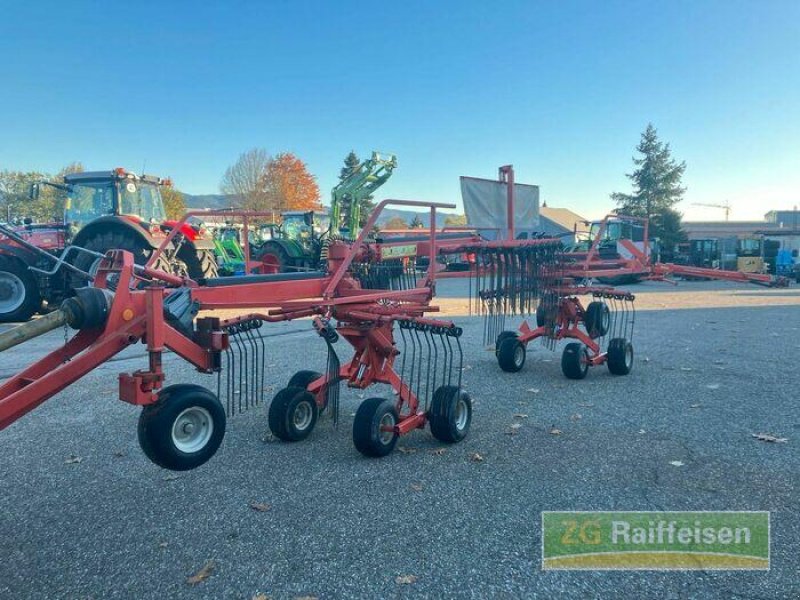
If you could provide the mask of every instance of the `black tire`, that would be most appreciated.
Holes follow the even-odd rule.
[[[323,376],[319,372],[307,370],[302,370],[295,373],[290,379],[286,387],[299,387],[303,389],[306,389],[308,385]]]
[[[588,352],[584,344],[577,342],[566,344],[562,357],[561,365],[563,374],[568,378],[579,380],[585,378],[588,372],[589,367],[588,358]]]
[[[536,321],[537,327],[542,327],[546,324],[547,318],[546,310],[543,304],[540,303],[537,307],[536,312]]]
[[[215,394],[201,386],[190,384],[177,384],[160,391],[158,403],[143,407],[138,424],[138,437],[140,445],[145,454],[154,464],[170,470],[181,471],[193,469],[207,462],[217,451],[224,437],[226,425],[225,411]]]
[[[268,241],[254,251],[254,260],[265,262],[270,261],[270,265],[274,267],[280,273],[289,271],[293,265],[287,253],[281,245],[272,241]]]
[[[37,281],[33,274],[22,261],[12,257],[0,256],[0,322],[20,322],[28,321],[31,317],[43,305]]]
[[[140,265],[146,264],[152,254],[153,250],[146,241],[132,233],[118,230],[104,233],[97,232],[83,242],[81,247],[103,254],[112,249],[127,250],[133,254],[135,264]],[[80,252],[73,256],[72,264],[87,273],[91,273],[93,265],[98,259],[91,255]],[[72,289],[84,287],[90,283],[78,274],[71,273],[69,277],[69,284]],[[160,263],[154,267],[168,271],[169,267]]]
[[[502,341],[496,354],[499,366],[504,372],[517,372],[521,370],[525,363],[526,357],[526,349],[524,344],[515,337],[513,338],[508,338]]]
[[[606,303],[598,301],[593,301],[588,306],[585,312],[584,319],[584,325],[589,336],[594,339],[606,335],[609,329],[610,323],[610,311]]]
[[[218,266],[213,251],[204,249],[196,250],[189,242],[184,242],[179,251],[177,256],[186,266],[188,277],[196,281],[203,279],[214,278],[218,276]]]
[[[610,372],[615,375],[626,375],[630,373],[633,367],[634,355],[633,345],[624,338],[613,338],[609,343],[607,354],[607,365]]]
[[[462,389],[456,386],[441,386],[434,393],[428,413],[428,418],[432,435],[438,440],[445,443],[456,443],[462,441],[468,433],[470,427],[472,415],[472,404],[470,396]]]
[[[515,339],[518,337],[518,333],[513,331],[502,331],[498,336],[496,340],[495,347],[495,355],[498,356],[501,343],[506,339]]]
[[[269,427],[275,437],[288,442],[301,441],[308,437],[315,427],[319,412],[314,396],[302,387],[290,386],[278,392],[270,405],[268,415]]]
[[[370,457],[380,457],[385,456],[392,452],[398,440],[398,434],[381,431],[381,425],[392,426],[398,424],[399,416],[394,404],[391,400],[376,397],[368,399],[362,402],[357,411],[353,425],[353,439],[356,449],[364,455]]]

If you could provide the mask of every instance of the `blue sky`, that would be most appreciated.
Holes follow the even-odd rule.
[[[9,2],[0,24],[0,168],[53,171],[77,159],[93,170],[121,166],[172,177],[180,189],[192,193],[216,193],[223,170],[249,147],[295,152],[309,164],[327,198],[345,154],[352,148],[363,155],[374,149],[397,153],[400,165],[381,193],[393,197],[459,202],[458,175],[493,177],[499,164],[514,163],[518,181],[541,185],[541,199],[595,218],[610,209],[609,192],[630,190],[625,174],[641,131],[652,121],[678,158],[687,161],[686,200],[680,207],[688,218],[722,218],[722,211],[692,207],[690,203],[732,203],[734,219],[759,218],[768,208],[789,208],[800,203],[800,2],[694,1],[659,2],[184,2],[159,3]]]

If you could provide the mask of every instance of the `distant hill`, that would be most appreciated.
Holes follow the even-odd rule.
[[[235,196],[231,195],[217,194],[209,194],[197,195],[183,194],[188,208],[195,209],[221,209],[230,208],[234,203]],[[416,211],[388,208],[381,212],[378,222],[380,226],[393,218],[398,217],[409,223],[413,220],[415,216],[419,216],[425,226],[430,226],[430,210]],[[444,225],[444,221],[449,213],[441,213],[437,211],[437,226],[440,227]]]
[[[197,195],[183,194],[187,207],[193,209],[219,209],[230,208],[233,204],[234,195],[212,194]]]

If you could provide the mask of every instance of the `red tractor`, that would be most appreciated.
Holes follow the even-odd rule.
[[[65,175],[62,181],[37,184],[31,190],[32,199],[38,197],[40,184],[60,189],[64,195],[64,216],[61,222],[45,224],[27,224],[17,227],[0,226],[0,322],[25,321],[43,307],[43,301],[55,306],[74,293],[74,289],[87,285],[87,277],[80,272],[90,273],[98,260],[97,253],[103,254],[110,249],[128,250],[134,255],[136,264],[144,265],[177,222],[167,220],[159,186],[170,185],[170,181],[146,175],[138,176],[121,168],[112,171],[84,172]],[[178,236],[155,266],[163,270],[195,279],[213,277],[217,275],[213,238],[200,228],[184,224]],[[66,268],[60,268],[59,256],[71,247],[85,248],[93,253],[70,250],[65,254]]]

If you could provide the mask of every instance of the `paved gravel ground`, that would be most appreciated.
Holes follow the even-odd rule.
[[[142,367],[140,347],[94,372],[0,434],[0,598],[251,598],[262,593],[274,598],[519,597],[644,598],[800,598],[800,417],[797,406],[797,358],[800,353],[800,306],[729,307],[716,309],[640,310],[635,339],[637,364],[629,377],[614,377],[604,368],[593,369],[585,381],[567,381],[560,372],[559,356],[533,344],[523,372],[506,375],[480,343],[480,321],[459,317],[466,330],[464,384],[476,403],[473,425],[468,439],[445,450],[424,430],[400,440],[402,449],[383,459],[364,459],[352,446],[350,427],[360,397],[350,389],[343,393],[342,419],[337,430],[325,418],[308,441],[290,445],[269,440],[265,405],[231,420],[221,452],[204,467],[177,476],[150,464],[137,447],[135,409],[116,400],[116,373]],[[772,510],[772,570],[768,572],[542,572],[540,560],[540,511],[567,509]],[[324,344],[310,332],[307,321],[272,326],[267,376],[275,392],[296,369],[324,367]],[[760,293],[797,303],[797,289],[778,291],[695,283],[690,291],[651,284],[631,288],[652,308],[694,306],[694,298]],[[53,334],[2,356],[0,376],[4,378],[60,337]],[[200,377],[172,355],[165,359],[170,382],[197,381]],[[456,303],[464,282],[443,284],[443,303]],[[192,587],[186,580],[212,560],[211,576]],[[750,437],[761,432],[790,438],[788,443],[768,444]],[[415,583],[397,584],[397,576],[415,575]],[[252,502],[271,505],[266,513],[251,509]]]

